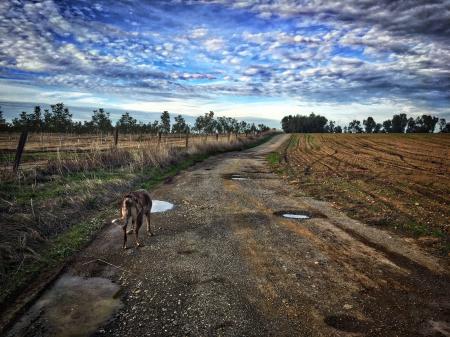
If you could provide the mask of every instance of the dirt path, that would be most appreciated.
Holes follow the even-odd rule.
[[[171,212],[153,214],[152,221],[157,236],[144,238],[145,247],[120,250],[121,240],[120,228],[109,227],[82,253],[63,278],[89,277],[88,281],[96,284],[75,291],[68,304],[63,294],[52,303],[52,289],[12,332],[26,336],[71,335],[71,331],[93,331],[96,336],[389,336],[450,336],[450,280],[440,262],[424,254],[406,241],[348,218],[326,203],[305,197],[296,189],[268,171],[264,157],[286,140],[286,136],[277,136],[268,143],[251,150],[217,156],[184,172],[151,193],[154,199],[170,201],[176,205]],[[88,329],[92,314],[102,321],[102,315],[117,304],[111,304],[111,292],[122,300],[122,306],[107,323],[99,328],[94,321]],[[307,220],[290,220],[273,214],[283,210],[303,211],[313,216]],[[112,285],[103,286],[105,278],[121,286],[117,296]],[[53,314],[46,313],[45,306],[51,302]],[[234,174],[248,179],[232,180]],[[61,287],[59,280],[53,288]]]

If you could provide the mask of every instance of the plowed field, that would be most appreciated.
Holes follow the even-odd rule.
[[[309,195],[333,202],[348,214],[371,225],[379,225],[401,230],[419,237],[419,242],[429,245],[447,254],[449,250],[450,220],[450,136],[443,134],[410,135],[378,134],[297,134],[293,136],[283,150],[285,159],[284,168],[292,183],[298,185],[299,189]]]

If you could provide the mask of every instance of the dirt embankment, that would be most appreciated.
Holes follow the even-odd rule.
[[[64,277],[98,277],[110,279],[121,287],[122,306],[107,323],[96,328],[95,336],[417,336],[444,336],[450,334],[450,285],[448,273],[440,260],[421,251],[419,247],[391,234],[350,219],[327,203],[304,196],[296,185],[290,185],[268,170],[265,157],[287,140],[286,136],[278,136],[270,142],[252,150],[215,156],[185,172],[151,192],[154,199],[171,201],[176,206],[172,211],[152,215],[156,236],[144,238],[145,247],[122,251],[120,229],[110,226],[84,251],[69,269]],[[45,308],[31,319],[24,321],[19,330],[26,336],[50,336],[61,323],[61,316],[50,315]],[[281,216],[285,211],[307,214],[311,219],[288,219]],[[77,323],[76,306],[63,322],[71,326]],[[94,300],[78,306],[88,311]]]

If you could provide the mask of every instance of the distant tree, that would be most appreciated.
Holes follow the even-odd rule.
[[[407,115],[403,113],[399,114],[393,115],[392,122],[391,132],[396,133],[404,133],[407,125],[408,121]]]
[[[41,107],[39,106],[35,106],[34,108],[34,112],[32,116],[32,123],[31,127],[32,131],[36,131],[37,132],[42,130],[44,124],[42,118]]]
[[[216,125],[216,124],[214,120],[214,113],[215,112],[211,111],[209,113],[205,113],[202,117],[201,115],[197,117],[195,123],[194,128],[198,133],[202,133],[209,134],[214,132]]]
[[[450,122],[447,122],[445,126],[441,131],[443,133],[450,133]]]
[[[436,125],[437,124],[439,119],[436,117],[429,115],[423,115],[416,118],[415,123],[416,124],[414,133],[415,132],[422,133],[430,133],[434,132]]]
[[[24,111],[22,111],[19,116],[18,118],[13,118],[12,121],[12,125],[14,130],[28,130],[31,128],[32,124],[32,115],[30,114],[28,114]]]
[[[342,127],[338,125],[338,126],[335,127],[334,130],[335,133],[342,133],[343,132]]]
[[[137,122],[137,120],[131,116],[130,115],[128,112],[125,112],[118,121],[117,124],[117,125],[121,131],[127,133],[134,132],[136,128]]]
[[[380,123],[376,123],[375,127],[373,131],[375,133],[380,133],[383,127],[384,126]]]
[[[91,118],[92,126],[95,130],[106,133],[112,132],[113,126],[112,127],[112,122],[110,118],[110,113],[105,111],[101,108],[97,110],[93,110],[93,114]]]
[[[6,120],[3,115],[3,111],[1,110],[1,106],[0,108],[0,131],[4,131],[7,130],[7,125]]]
[[[58,132],[66,132],[70,131],[72,124],[72,114],[70,114],[69,109],[65,107],[63,103],[58,103],[54,105],[51,105],[52,113],[52,123],[53,131]]]
[[[205,114],[205,131],[207,134],[211,134],[215,132],[216,127],[216,123],[214,119],[214,113],[213,111],[209,111],[209,113]]]
[[[295,132],[302,133],[320,133],[327,132],[326,125],[328,121],[325,117],[311,113],[309,116],[299,115],[294,116],[290,115],[283,117],[281,122],[283,130],[287,133],[291,133]]]
[[[344,133],[348,133],[348,127],[346,126],[344,126],[343,131]]]
[[[170,124],[171,126],[170,120],[170,116],[168,112],[169,111],[164,111],[161,115],[160,119],[161,121],[160,127],[160,131],[165,134],[171,133],[170,132]]]
[[[410,117],[408,120],[406,128],[406,133],[411,133],[415,132],[416,128],[416,122],[414,118]]]
[[[265,132],[271,129],[269,128],[271,127],[269,127],[264,124],[258,124],[258,131],[261,132]]]
[[[365,128],[365,132],[368,133],[373,133],[375,129],[377,124],[373,118],[371,117],[369,117],[365,120],[363,120],[363,124]]]
[[[246,131],[247,127],[247,123],[246,121],[243,121],[239,122],[239,133],[247,133]]]
[[[326,133],[327,132],[330,133],[334,133],[335,131],[335,122],[331,120],[329,120],[324,129]]]
[[[358,120],[354,120],[350,122],[348,126],[348,131],[351,133],[362,133],[363,131],[362,127],[361,126],[361,122]]]
[[[176,134],[184,133],[186,130],[187,125],[184,118],[183,119],[182,115],[179,115],[175,117],[175,122],[172,127],[172,133],[178,133]]]
[[[438,123],[439,129],[439,131],[442,132],[446,126],[447,123],[446,122],[445,118],[441,118],[440,120],[439,118],[439,125]]]
[[[390,120],[385,120],[385,122],[384,120],[382,124],[383,126],[383,131],[387,133],[390,133],[392,129],[392,121]]]

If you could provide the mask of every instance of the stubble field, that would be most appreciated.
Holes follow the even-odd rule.
[[[288,176],[292,184],[298,184],[300,190],[309,195],[330,201],[348,214],[370,225],[385,226],[390,229],[399,230],[416,237],[419,242],[446,256],[450,250],[449,242],[450,232],[450,136],[445,134],[406,135],[402,134],[294,134],[280,153],[280,171]]]

